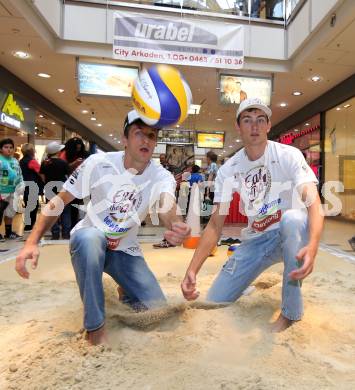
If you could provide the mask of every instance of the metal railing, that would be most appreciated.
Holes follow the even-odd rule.
[[[156,8],[165,11],[175,11],[179,10],[182,13],[197,13],[200,15],[204,13],[208,14],[213,13],[214,15],[218,14],[222,17],[228,15],[232,15],[243,20],[249,20],[255,22],[259,21],[276,24],[282,24],[286,26],[288,21],[292,20],[293,17],[307,0],[125,0],[121,1],[109,0],[61,0],[65,3],[82,3],[99,5],[114,8],[115,6],[120,7],[151,8]]]

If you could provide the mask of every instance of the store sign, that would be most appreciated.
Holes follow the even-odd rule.
[[[3,113],[8,114],[8,115],[17,117],[20,121],[24,121],[24,116],[23,112],[20,107],[14,99],[12,93],[9,93],[2,109]]]
[[[3,112],[2,112],[0,116],[0,122],[6,125],[10,125],[12,127],[16,127],[14,128],[20,129],[21,127],[21,123],[20,121],[15,119],[8,116]]]
[[[115,11],[114,18],[113,58],[117,59],[182,65],[237,69],[242,68],[244,64],[244,30],[243,26],[215,21],[174,18],[170,16],[165,19],[163,15],[155,16],[149,16],[123,11]]]
[[[0,124],[20,130],[23,130],[30,133],[34,131],[34,122],[35,114],[34,110],[27,105],[22,99],[15,97],[13,93],[0,89],[0,105],[1,109],[0,114]]]
[[[288,133],[281,136],[280,135],[279,141],[280,143],[285,144],[289,144],[293,143],[294,140],[303,136],[307,134],[309,134],[317,130],[319,130],[320,126],[318,124],[317,126],[307,129],[301,131],[296,133]]]

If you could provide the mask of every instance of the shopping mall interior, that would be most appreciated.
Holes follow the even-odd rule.
[[[173,167],[171,171],[180,183],[184,170],[196,164],[205,175],[210,163],[205,155],[211,151],[216,155],[219,168],[244,147],[236,122],[236,110],[244,99],[258,96],[272,111],[269,139],[299,149],[319,181],[318,190],[325,214],[325,223],[314,271],[303,283],[305,318],[279,335],[271,335],[266,325],[278,316],[282,283],[282,265],[273,266],[256,279],[242,298],[230,306],[213,310],[202,299],[192,304],[186,303],[180,291],[180,284],[194,252],[186,247],[170,247],[164,243],[164,227],[148,215],[139,228],[138,239],[147,262],[156,276],[169,302],[169,310],[151,315],[130,313],[118,300],[116,285],[108,278],[104,278],[108,331],[111,347],[87,347],[82,326],[82,307],[70,259],[68,236],[53,239],[53,232],[48,230],[41,241],[39,266],[26,281],[15,273],[15,259],[30,234],[24,230],[25,213],[21,195],[16,206],[12,229],[19,237],[0,241],[0,327],[3,337],[0,343],[0,389],[249,389],[334,389],[353,389],[355,378],[354,298],[355,288],[355,47],[355,0],[0,0],[0,139],[11,138],[14,142],[14,151],[21,160],[23,144],[33,144],[38,165],[46,158],[46,146],[54,140],[62,145],[74,137],[82,140],[87,154],[124,150],[122,139],[124,120],[133,107],[131,97],[132,87],[139,73],[155,64],[170,64],[181,72],[192,92],[192,101],[186,121],[159,129],[152,159],[159,165],[163,154]],[[233,249],[237,251],[247,219],[239,207],[240,197],[235,193],[225,220],[218,246],[200,273],[198,282],[202,298]],[[173,163],[174,153],[181,153],[189,164],[178,163]],[[198,230],[202,233],[209,219],[200,217]],[[83,218],[86,209],[82,206],[74,218]],[[47,201],[40,196],[38,214]],[[1,237],[6,235],[4,222],[0,228]]]

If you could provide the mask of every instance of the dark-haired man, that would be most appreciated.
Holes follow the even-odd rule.
[[[273,326],[273,331],[281,331],[302,318],[303,312],[301,289],[301,280],[312,272],[318,247],[323,224],[323,217],[320,211],[320,201],[316,187],[317,179],[299,150],[290,146],[268,141],[267,136],[271,127],[271,111],[259,98],[245,99],[240,105],[237,112],[237,124],[244,146],[219,169],[215,185],[215,199],[216,209],[211,217],[189,266],[181,286],[185,298],[189,300],[198,298],[196,287],[196,275],[218,240],[228,211],[233,192],[238,192],[244,205],[244,210],[248,218],[248,227],[244,230],[241,244],[228,260],[211,287],[207,297],[208,301],[229,303],[235,301],[260,273],[277,262],[284,261],[281,314]]]
[[[129,112],[124,124],[124,134],[122,141],[126,151],[92,155],[72,174],[64,184],[62,191],[50,201],[33,230],[16,261],[16,270],[23,278],[28,278],[29,274],[26,268],[26,259],[31,260],[33,267],[36,267],[39,254],[37,244],[42,235],[57,220],[58,210],[75,198],[90,198],[85,218],[78,223],[71,232],[70,247],[72,262],[84,307],[84,326],[88,333],[88,339],[91,344],[100,344],[106,341],[105,329],[104,294],[102,279],[102,272],[107,273],[122,287],[130,304],[146,308],[151,308],[165,304],[165,298],[155,277],[146,264],[137,241],[138,230],[141,222],[153,206],[159,201],[159,214],[166,228],[165,238],[174,245],[179,245],[190,234],[190,229],[177,214],[175,199],[175,180],[168,171],[152,162],[151,158],[157,141],[157,130],[145,124],[134,110]]]

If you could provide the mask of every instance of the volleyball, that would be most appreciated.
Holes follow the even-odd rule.
[[[143,121],[148,125],[158,128],[182,123],[186,119],[192,99],[191,90],[181,74],[176,68],[168,65],[155,65],[148,69],[143,70],[135,80],[132,91],[132,102],[135,109]]]

